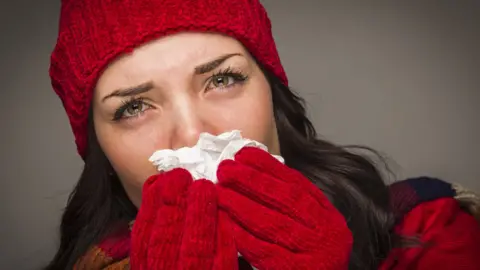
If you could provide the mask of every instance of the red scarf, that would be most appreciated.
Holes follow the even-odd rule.
[[[130,242],[130,226],[124,226],[116,233],[107,238],[106,239],[90,249],[79,261],[75,266],[73,270],[110,270],[119,269],[126,270],[130,269],[129,264]]]

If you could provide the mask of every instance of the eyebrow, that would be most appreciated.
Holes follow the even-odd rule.
[[[241,54],[239,53],[232,53],[234,54],[229,54],[221,56],[218,58],[214,60],[204,64],[198,65],[200,66],[195,67],[195,74],[203,74],[209,72],[213,70],[219,66],[228,59],[234,56],[241,56]]]
[[[143,84],[123,89],[118,89],[103,98],[102,101],[103,102],[108,99],[114,97],[120,97],[133,96],[147,92],[153,88],[153,82],[148,82]],[[218,58],[206,63],[200,65],[195,68],[195,74],[204,74],[213,70],[219,66],[228,59],[235,56],[242,56],[242,54],[238,53],[229,54],[223,55]]]
[[[106,96],[102,99],[102,103],[103,102],[108,99],[114,97],[121,97],[134,96],[143,93],[147,92],[152,89],[154,85],[153,84],[152,82],[148,82],[139,85],[123,89],[119,89],[114,91],[110,94]]]

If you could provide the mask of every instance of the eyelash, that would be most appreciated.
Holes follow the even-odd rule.
[[[123,104],[115,111],[112,121],[118,121],[124,119],[126,119],[140,116],[143,112],[144,114],[145,110],[139,112],[131,116],[124,116],[125,112],[130,106],[135,105],[147,106],[147,110],[148,109],[152,106],[148,104],[147,104],[142,97],[133,97],[126,101],[122,101]]]

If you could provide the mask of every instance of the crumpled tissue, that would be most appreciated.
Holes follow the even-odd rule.
[[[207,133],[201,133],[198,141],[196,145],[192,147],[185,147],[174,150],[170,149],[165,149],[159,150],[153,153],[149,160],[159,171],[168,171],[177,168],[183,168],[189,171],[195,180],[204,178],[210,180],[215,183],[217,182],[217,176],[216,174],[218,165],[225,159],[234,159],[235,154],[242,148],[247,146],[256,147],[268,151],[266,146],[256,141],[243,138],[239,130],[232,131],[223,133],[217,136]],[[280,156],[272,155],[281,162],[284,163],[284,159]]]

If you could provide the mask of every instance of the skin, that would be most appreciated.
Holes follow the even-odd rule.
[[[271,153],[276,154],[280,152],[273,111],[273,107],[270,87],[264,75],[254,60],[241,43],[234,39],[223,35],[202,33],[182,33],[161,38],[137,48],[129,54],[121,56],[109,65],[99,78],[94,94],[93,104],[94,124],[99,143],[121,181],[129,197],[138,208],[141,203],[141,188],[146,179],[157,172],[148,160],[154,151],[161,149],[177,149],[182,147],[195,145],[201,132],[208,132],[216,135],[235,129],[241,130],[244,137],[256,140],[266,145]],[[127,110],[116,112],[120,107],[134,99],[138,100],[123,108]],[[242,75],[218,74],[229,70]]]

